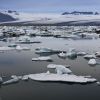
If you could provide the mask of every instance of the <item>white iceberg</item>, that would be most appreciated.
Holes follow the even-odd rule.
[[[49,81],[64,82],[79,83],[90,83],[98,81],[95,79],[95,78],[83,76],[79,76],[72,74],[72,71],[64,66],[62,65],[51,64],[46,67],[51,68],[55,68],[57,71],[57,73],[50,73],[48,70],[46,73],[34,74],[30,74],[29,77],[30,79],[38,81]]]
[[[97,52],[95,53],[96,57],[100,57],[100,52]]]
[[[18,45],[17,45],[15,49],[20,51],[23,50],[30,50],[30,48],[26,47],[22,47]]]
[[[28,81],[29,77],[29,75],[24,75],[22,78],[23,81]]]
[[[84,52],[77,52],[77,55],[80,56],[84,56],[88,53]]]
[[[39,54],[44,53],[60,53],[61,51],[60,50],[56,50],[49,48],[39,47],[38,49],[37,47],[35,53]]]
[[[58,75],[59,73],[60,75],[63,74],[72,74],[72,71],[70,69],[63,65],[50,64],[46,67],[49,68],[54,68]],[[69,66],[69,65],[68,64],[68,66]]]
[[[66,58],[67,57],[66,53],[62,52],[57,55],[62,58]]]
[[[94,78],[87,78],[84,76],[79,76],[66,74],[59,75],[61,74],[46,73],[42,73],[38,74],[30,74],[29,77],[30,79],[38,81],[55,81],[60,82],[58,81],[63,82],[69,82],[73,83],[71,82],[76,83],[91,83],[89,82],[93,83],[91,82],[96,82],[96,79]]]
[[[1,46],[3,47],[0,47],[0,51],[5,51],[14,50],[14,48],[8,47],[4,46],[6,47]]]
[[[90,59],[88,63],[90,65],[96,65],[97,63],[95,59]]]
[[[66,55],[67,55],[68,58],[72,58],[73,60],[73,58],[77,58],[77,54],[75,49],[74,48],[70,48]]]
[[[83,57],[86,59],[90,59],[95,58],[97,57],[93,54],[88,54]]]
[[[37,58],[32,58],[32,61],[53,61],[51,57],[47,56],[48,57],[42,56]]]
[[[38,43],[42,43],[39,41],[34,41],[28,36],[23,36],[19,38],[16,42],[16,43],[25,44]]]

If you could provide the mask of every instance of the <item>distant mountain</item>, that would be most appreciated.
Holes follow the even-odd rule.
[[[97,12],[82,12],[78,11],[75,11],[71,12],[66,12],[62,13],[62,15],[66,15],[70,14],[75,15],[99,15],[99,13]]]
[[[2,13],[1,11],[0,14],[0,22],[6,22],[11,21],[15,21],[17,19],[15,19],[11,16],[7,14]]]
[[[100,14],[97,12],[82,12],[74,11],[70,13],[69,12],[65,12],[61,15],[62,14],[56,14],[52,13],[54,14],[48,13],[26,13],[18,12],[10,10],[9,10],[5,12],[0,12],[0,25],[100,25]]]

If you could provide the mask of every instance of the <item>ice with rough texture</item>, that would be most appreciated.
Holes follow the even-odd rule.
[[[5,51],[14,50],[14,48],[8,47],[4,46],[6,47],[0,47],[0,51]]]
[[[43,56],[36,58],[32,58],[32,61],[52,61],[52,58],[48,56],[47,57]]]
[[[24,75],[22,78],[23,81],[28,81],[29,77],[29,75]]]
[[[37,47],[35,53],[39,54],[44,53],[57,53],[62,52],[60,50],[56,50],[49,48],[39,47],[38,49]]]
[[[90,65],[96,65],[97,63],[95,59],[90,59],[88,63]]]
[[[2,83],[4,85],[15,83],[19,82],[19,78],[15,75],[14,76],[10,76],[13,78],[9,80]]]
[[[93,54],[88,54],[83,57],[86,59],[90,59],[95,58],[97,57]]]
[[[79,76],[72,74],[72,71],[64,66],[62,65],[50,64],[46,67],[49,68],[55,68],[57,71],[57,73],[50,73],[48,70],[46,73],[34,74],[30,74],[29,77],[30,79],[38,81],[55,81],[60,82],[58,81],[63,82],[70,82],[73,83],[71,82],[76,83],[88,83],[92,82],[90,83],[98,81],[96,79],[89,76],[90,77],[83,76]]]
[[[88,53],[84,52],[77,52],[77,55],[80,56],[84,56]]]
[[[87,78],[83,76],[72,75],[71,73],[71,75],[67,74],[61,74],[63,75],[58,74],[48,73],[42,73],[38,74],[30,74],[29,77],[30,79],[38,81],[58,81],[59,83],[59,81],[63,82],[67,82],[80,83],[91,83],[89,82],[93,83],[91,82],[96,82],[96,79],[94,78]]]
[[[72,74],[72,71],[68,68],[67,68],[63,65],[50,64],[46,67],[49,68],[55,68],[55,69],[58,75],[59,73],[60,75],[63,74]]]
[[[66,58],[67,57],[66,53],[62,52],[57,55],[62,58]]]

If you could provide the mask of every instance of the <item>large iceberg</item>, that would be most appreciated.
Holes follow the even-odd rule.
[[[90,59],[88,63],[90,65],[96,65],[97,63],[95,59]]]
[[[60,82],[58,81],[63,82],[80,83],[90,83],[98,81],[94,78],[85,76],[78,76],[73,74],[71,70],[62,65],[51,64],[46,67],[51,68],[55,68],[57,72],[58,73],[50,73],[48,70],[46,73],[32,74],[29,75],[29,78],[33,80],[40,81],[53,81]]]

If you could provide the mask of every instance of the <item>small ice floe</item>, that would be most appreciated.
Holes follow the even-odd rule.
[[[77,54],[75,49],[74,48],[70,48],[66,55],[67,55],[67,57],[72,59],[77,58]]]
[[[23,36],[19,38],[17,42],[16,40],[16,43],[25,44],[38,43],[42,43],[39,41],[34,41],[28,36]]]
[[[42,56],[37,58],[32,58],[32,61],[53,61],[51,57],[47,56],[48,57]]]
[[[67,57],[66,53],[62,52],[58,54],[58,57],[65,58]]]
[[[46,48],[42,47],[44,48],[40,47],[35,49],[36,51],[34,52],[38,54],[45,53],[60,53],[62,51],[58,50],[55,50],[50,48]]]
[[[4,85],[11,84],[19,82],[19,78],[15,75],[10,78],[13,78],[9,80],[2,83]]]
[[[24,49],[22,47],[18,45],[17,47],[16,45],[16,50],[20,50],[19,51]]]
[[[48,81],[63,82],[80,83],[92,83],[97,81],[95,78],[83,76],[79,76],[72,74],[72,71],[64,66],[62,65],[51,64],[46,67],[51,68],[55,68],[57,73],[50,73],[49,71],[45,73],[35,74],[30,74],[29,77],[30,79],[38,81],[45,81],[43,82]]]
[[[100,87],[100,82],[96,82],[98,86],[99,85]]]
[[[77,52],[77,55],[80,56],[84,56],[88,53],[84,52]]]
[[[23,81],[28,81],[29,79],[29,75],[24,75],[22,78]]]
[[[8,47],[4,46],[6,47],[1,46],[3,47],[0,47],[0,51],[5,51],[14,50],[14,48]]]
[[[26,47],[22,47],[18,45],[18,47],[17,45],[15,49],[19,51],[24,50],[30,50],[30,48]]]
[[[72,71],[70,69],[63,65],[50,64],[46,67],[48,68],[52,68],[56,70],[55,71],[58,73],[56,74],[72,74]]]
[[[94,58],[95,60],[96,56],[93,54],[88,54],[83,57],[86,59],[90,59]]]
[[[96,65],[97,63],[95,59],[90,59],[88,63],[90,65]]]
[[[0,85],[3,81],[3,80],[1,76],[0,79]]]
[[[97,52],[95,53],[96,57],[100,57],[100,52]]]

